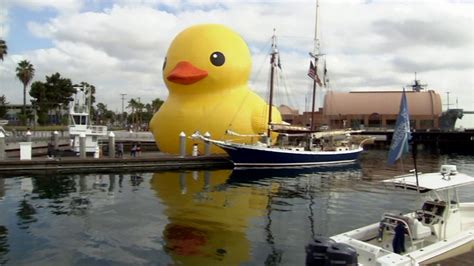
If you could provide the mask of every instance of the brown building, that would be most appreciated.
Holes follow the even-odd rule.
[[[288,123],[293,124],[299,124],[299,111],[296,109],[292,109],[291,107],[282,104],[282,105],[279,106],[278,109],[282,117],[282,120]]]
[[[330,91],[325,95],[323,114],[330,128],[339,128],[350,127],[354,129],[363,128],[394,128],[399,111],[402,92],[398,91],[357,92],[340,92]],[[439,118],[442,112],[442,105],[440,95],[432,90],[425,91],[406,91],[409,115],[411,120],[410,124],[412,128],[417,129],[439,128]]]

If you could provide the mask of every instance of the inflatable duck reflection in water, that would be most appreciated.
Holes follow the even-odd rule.
[[[225,130],[231,130],[240,134],[257,134],[266,132],[268,120],[268,104],[260,97],[249,89],[247,85],[251,67],[251,61],[249,49],[243,39],[236,33],[224,26],[213,24],[191,26],[178,34],[172,42],[168,50],[163,67],[163,77],[169,92],[168,98],[150,121],[150,128],[161,151],[169,153],[179,153],[179,133],[184,132],[188,137],[198,130],[202,134],[208,131],[213,139],[226,139]],[[281,116],[277,109],[273,107],[272,112],[272,122],[281,122]],[[191,153],[193,141],[187,141],[186,152]],[[224,153],[220,148],[213,146],[212,153]],[[249,139],[242,141],[249,143],[257,138]],[[203,153],[203,145],[199,144],[199,150]]]

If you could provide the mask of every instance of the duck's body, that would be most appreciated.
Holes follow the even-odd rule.
[[[216,25],[199,25],[187,29],[179,34],[172,43],[168,51],[163,72],[164,79],[169,91],[169,97],[150,122],[150,128],[161,151],[171,153],[179,153],[179,135],[182,131],[188,136],[192,135],[195,131],[199,131],[203,134],[208,131],[214,139],[226,139],[225,132],[230,130],[243,134],[254,134],[265,133],[268,121],[268,104],[261,98],[249,89],[247,84],[251,66],[250,55],[246,44],[239,36],[224,26]],[[272,122],[281,122],[281,117],[277,109],[273,108]],[[187,153],[192,150],[193,142],[187,140]],[[245,143],[256,141],[256,138],[246,138]],[[213,147],[213,152],[224,152],[218,148]],[[199,150],[203,152],[202,143]]]

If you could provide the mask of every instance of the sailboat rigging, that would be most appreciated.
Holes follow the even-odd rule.
[[[319,8],[319,1],[317,0],[316,3],[315,27],[314,47],[313,52],[309,54],[314,60],[314,76],[311,77],[313,80],[312,101],[311,118],[310,130],[315,130],[315,110],[316,98],[316,94],[318,79],[317,68],[320,55],[320,43],[318,31]],[[311,67],[313,64],[311,61],[310,67],[310,71],[312,70]]]
[[[282,125],[273,123],[272,118],[274,77],[276,69],[279,65],[278,61],[279,53],[277,46],[275,30],[272,39],[272,44],[270,64],[270,70],[268,126],[265,135],[266,141],[263,143],[249,144],[237,143],[230,141],[223,141],[211,139],[197,132],[192,136],[210,142],[226,151],[234,165],[240,167],[261,166],[270,167],[337,164],[351,163],[357,160],[359,155],[363,150],[362,146],[368,139],[356,140],[350,136],[351,131],[314,132],[315,124],[314,124],[315,94],[319,78],[315,72],[313,95],[313,118],[310,128]],[[317,64],[320,56],[319,51],[319,40],[317,36],[317,28],[316,26],[315,47],[313,53],[314,63]],[[279,133],[286,138],[280,138],[278,145],[272,145],[271,136],[275,133]],[[304,136],[304,138],[294,138],[293,143],[289,143],[290,132],[299,132],[298,137]],[[319,4],[316,5],[318,10]]]

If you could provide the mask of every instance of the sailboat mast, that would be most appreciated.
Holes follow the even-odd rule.
[[[313,54],[315,57],[319,55],[320,49],[319,31],[318,27],[319,11],[319,0],[316,0],[316,4],[315,23],[315,32],[314,41]]]
[[[319,8],[319,0],[316,0],[316,4],[315,25],[315,30],[314,43],[313,52],[309,54],[314,58],[314,65],[316,73],[315,74],[317,78],[317,69],[318,59],[320,51],[320,45],[318,28]],[[310,130],[314,130],[315,128],[315,110],[316,100],[317,80],[313,78],[313,85],[312,100],[311,119],[311,123]]]
[[[276,45],[276,41],[275,28],[274,31],[272,38],[272,49],[271,56],[270,83],[269,103],[268,122],[267,135],[270,139],[271,129],[271,125],[273,100],[274,80],[274,75],[277,57],[276,59],[276,56],[278,52]]]

